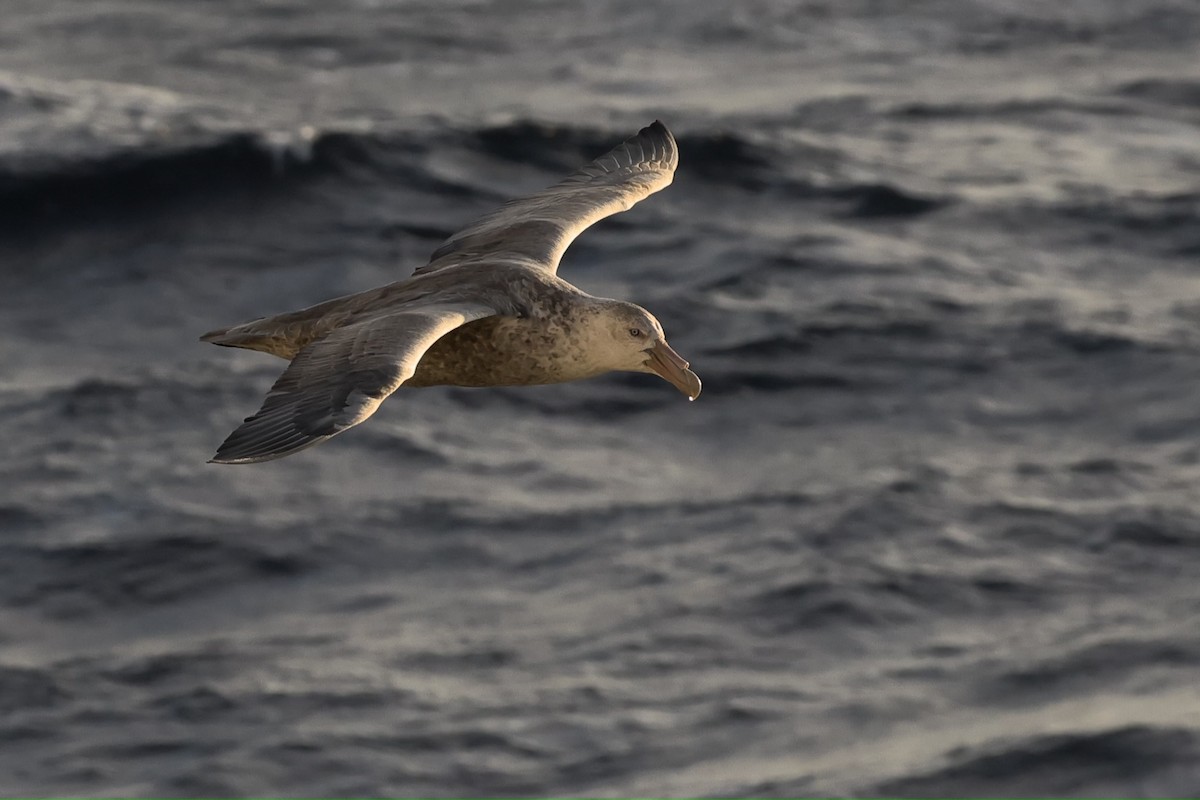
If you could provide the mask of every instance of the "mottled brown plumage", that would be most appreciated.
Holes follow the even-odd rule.
[[[590,296],[555,275],[560,257],[572,240],[594,222],[626,209],[670,183],[678,160],[675,141],[663,124],[656,122],[554,186],[511,202],[453,235],[411,278],[295,311],[207,333],[202,341],[265,352],[291,361],[259,409],[226,439],[212,460],[219,463],[250,463],[282,457],[320,442],[367,419],[396,388],[441,385],[478,386],[531,385],[575,380],[617,370],[657,373],[693,399],[700,393],[700,380],[667,344],[660,325],[650,313],[634,304]]]

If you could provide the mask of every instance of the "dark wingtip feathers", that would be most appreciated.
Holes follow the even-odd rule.
[[[222,442],[210,463],[229,464],[248,464],[272,460],[289,455],[329,439],[342,429],[318,429],[298,418],[292,405],[273,402],[274,398],[270,394],[262,409],[256,414],[249,417]]]
[[[230,442],[231,437],[222,444],[215,455],[205,463],[218,464],[254,464],[279,459],[311,447],[332,437],[325,435],[321,436],[309,437],[291,443],[260,448],[255,442]]]

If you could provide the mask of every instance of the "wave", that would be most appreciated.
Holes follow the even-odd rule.
[[[571,131],[569,135],[527,124],[470,131],[435,131],[431,133],[303,130],[293,134],[252,131],[204,134],[169,143],[147,141],[137,145],[101,145],[86,155],[40,154],[0,157],[0,226],[17,232],[31,225],[75,224],[94,218],[104,219],[172,208],[182,202],[200,200],[218,201],[235,192],[280,190],[314,177],[334,175],[353,180],[378,176],[419,189],[433,189],[442,194],[471,195],[481,191],[437,176],[422,164],[422,156],[432,148],[452,145],[538,163],[561,152],[569,141],[587,141],[586,131]],[[595,133],[591,157],[604,150],[601,136]],[[423,229],[419,232],[433,236],[443,232]],[[525,140],[529,146],[520,149],[516,142]]]
[[[911,797],[1028,796],[1106,795],[1116,787],[1128,787],[1153,780],[1160,774],[1175,768],[1194,767],[1200,757],[1200,734],[1184,728],[1134,725],[1102,731],[1038,736],[1009,743],[980,752],[951,751],[952,764],[924,775],[901,778],[875,788],[881,796]],[[1190,793],[1194,786],[1161,787],[1147,795],[1175,796],[1174,792]],[[1179,779],[1186,782],[1187,776],[1180,774]]]
[[[45,520],[42,516],[22,505],[13,504],[0,505],[0,529],[8,532],[37,527],[43,524]]]
[[[20,709],[43,708],[53,705],[67,697],[67,693],[52,676],[43,670],[0,664],[0,711],[7,716]],[[0,741],[7,737],[0,736]]]
[[[1069,113],[1103,116],[1127,116],[1137,113],[1128,104],[1117,101],[1104,101],[1096,100],[1084,101],[1063,97],[1045,97],[1028,99],[1016,99],[988,102],[958,102],[940,103],[922,102],[904,103],[891,108],[886,112],[889,116],[912,121],[979,120],[994,122],[998,120],[1015,118],[1024,120],[1038,115]]]
[[[718,369],[707,369],[706,374],[705,393],[711,396],[719,396],[747,391],[761,393],[812,390],[836,391],[865,390],[876,386],[875,382],[858,375],[840,374],[826,371],[807,372],[785,375],[765,370],[754,371],[748,370],[722,371]]]
[[[1010,227],[1053,234],[1057,243],[1065,235],[1087,245],[1147,251],[1165,257],[1189,257],[1200,253],[1200,192],[1179,192],[1166,194],[1134,193],[1093,198],[1070,197],[1058,202],[1031,202],[993,210],[993,220]]]
[[[1147,78],[1120,84],[1115,90],[1116,94],[1127,97],[1155,102],[1164,105],[1178,106],[1188,110],[1193,110],[1200,106],[1200,81],[1174,78]]]
[[[176,141],[147,140],[133,146],[119,142],[95,147],[83,154],[10,154],[0,158],[0,228],[16,233],[34,227],[70,224],[168,210],[185,202],[218,202],[229,194],[287,189],[302,180],[332,175],[351,180],[380,180],[457,197],[504,195],[477,182],[450,178],[432,169],[426,156],[437,151],[485,156],[539,167],[552,175],[564,174],[606,151],[629,131],[595,127],[551,125],[520,119],[504,125],[462,129],[442,128],[424,131],[314,131],[306,128],[292,134],[252,131],[198,134]],[[678,138],[687,175],[745,190],[777,190],[794,197],[827,199],[841,205],[843,215],[856,218],[904,217],[927,213],[945,205],[946,199],[926,197],[894,185],[875,183],[817,185],[805,177],[788,176],[781,166],[794,160],[793,155],[740,134],[718,131],[681,133]],[[445,233],[422,225],[417,233],[431,238]],[[835,152],[816,156],[836,160]]]
[[[724,132],[684,133],[678,137],[681,155],[681,170],[709,181],[754,191],[779,191],[793,199],[834,201],[838,206],[840,216],[861,219],[918,216],[940,209],[950,202],[949,198],[927,196],[897,185],[875,182],[823,183],[815,181],[806,175],[793,175],[783,168],[787,164],[803,164],[807,169],[818,171],[829,169],[841,160],[842,154],[834,150],[805,146],[802,155],[792,151],[799,145],[791,145],[787,151],[755,142],[743,135]]]
[[[864,629],[913,623],[936,614],[945,614],[948,606],[963,610],[985,608],[1027,608],[1042,604],[1046,592],[1031,582],[999,575],[960,575],[895,571],[881,572],[858,581],[798,580],[757,593],[743,605],[742,611],[766,629],[776,633],[800,630]]]
[[[235,188],[269,185],[298,172],[311,172],[323,166],[320,160],[305,156],[304,151],[279,146],[263,136],[247,132],[215,137],[208,141],[173,147],[148,147],[113,151],[82,159],[44,162],[27,167],[19,163],[0,163],[0,224],[17,230],[32,222],[72,221],[101,212],[107,215],[145,210],[170,205],[206,192],[223,193]]]
[[[1172,668],[1191,671],[1200,663],[1200,651],[1190,643],[1122,638],[1104,641],[1079,648],[1065,655],[1053,655],[1030,664],[1025,663],[978,679],[974,694],[980,702],[1009,708],[1021,703],[1039,704],[1051,697],[1086,694],[1099,688],[1114,689],[1121,683],[1145,671]]]
[[[220,541],[206,536],[180,533],[101,543],[6,548],[5,561],[20,566],[21,573],[41,577],[10,586],[4,594],[4,604],[16,607],[34,605],[43,609],[53,608],[65,616],[87,615],[115,607],[156,605],[244,580],[294,576],[314,566],[304,557],[291,553],[278,553],[253,546]]]
[[[1117,227],[1127,232],[1152,234],[1156,235],[1190,231],[1194,232],[1200,220],[1200,192],[1184,192],[1162,195],[1136,194],[1132,196],[1087,202],[1072,202],[1059,205],[1055,210],[1059,213],[1077,220],[1095,222]]]
[[[920,195],[886,184],[859,184],[834,188],[828,192],[832,197],[850,201],[849,207],[842,213],[847,217],[858,218],[902,217],[922,215],[940,208],[947,204],[946,200]]]
[[[910,616],[895,606],[877,603],[875,598],[856,587],[824,580],[801,580],[764,591],[752,598],[746,610],[750,619],[775,635],[800,631],[838,630],[845,628],[874,628],[902,623],[911,620]]]

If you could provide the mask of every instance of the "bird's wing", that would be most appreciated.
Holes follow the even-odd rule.
[[[280,458],[316,444],[368,419],[377,409],[383,400],[414,374],[418,361],[439,338],[467,322],[496,314],[495,310],[482,304],[460,303],[403,310],[341,327],[301,350],[271,389],[259,411],[244,421],[222,444],[212,461],[218,463],[252,463]]]
[[[678,161],[677,147],[673,136],[661,122],[656,121],[607,153],[583,167],[556,185],[529,196],[512,200],[452,236],[432,254],[430,263],[415,270],[418,275],[470,262],[509,259],[531,261],[554,274],[565,250],[580,233],[599,220],[628,209],[641,200],[671,184]]]

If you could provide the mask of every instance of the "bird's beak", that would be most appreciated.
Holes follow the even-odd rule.
[[[695,400],[701,392],[701,382],[698,376],[688,368],[689,364],[664,341],[660,341],[648,350],[647,368],[674,386],[691,400]]]

